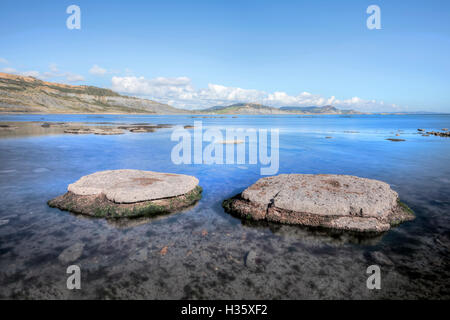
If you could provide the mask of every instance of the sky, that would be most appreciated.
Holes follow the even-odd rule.
[[[346,1],[224,0],[101,1],[97,0],[43,1],[0,0],[0,71],[36,77],[48,81],[110,88],[123,94],[148,98],[182,108],[193,109],[243,102],[252,102],[275,106],[310,106],[331,104],[342,108],[363,111],[419,111],[450,112],[450,1],[350,0]],[[66,21],[70,15],[66,11],[71,4],[80,7],[80,29],[67,29]],[[371,4],[380,7],[380,29],[369,29],[366,22],[371,15],[365,11]]]

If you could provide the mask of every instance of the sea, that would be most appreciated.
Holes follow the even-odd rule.
[[[0,115],[0,122],[72,122],[101,125],[145,123],[174,125],[146,133],[126,133],[122,135],[75,135],[42,131],[0,136],[0,299],[396,299],[450,299],[450,138],[422,134],[417,130],[436,131],[450,127],[450,115],[234,115],[215,116],[187,115],[47,115]],[[223,211],[222,201],[241,192],[262,177],[262,161],[233,163],[179,163],[173,160],[173,149],[180,142],[173,139],[174,130],[187,125],[201,125],[203,131],[232,129],[277,132],[277,170],[271,174],[293,173],[310,174],[344,174],[385,181],[415,213],[417,219],[402,224],[382,234],[366,235],[296,226],[242,220]],[[157,217],[121,221],[86,217],[48,207],[47,201],[66,192],[67,186],[86,174],[113,169],[134,169],[187,174],[197,177],[203,190],[202,199],[193,207],[181,212]],[[77,265],[81,273],[81,289],[68,290],[69,265]],[[369,266],[380,266],[381,289],[369,288]],[[76,248],[73,261],[66,263],[59,258],[62,252],[69,252]]]

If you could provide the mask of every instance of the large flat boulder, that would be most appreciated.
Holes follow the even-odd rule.
[[[126,169],[120,170],[110,170],[98,172],[85,176],[74,183],[68,186],[68,191],[78,195],[95,195],[103,193],[107,199],[117,203],[134,203],[144,201],[173,197],[185,194],[194,189],[199,183],[198,179],[192,176],[178,174]]]
[[[391,189],[389,185],[381,181],[344,175],[282,174],[277,176],[262,178],[238,195],[223,202],[225,210],[248,219],[273,221],[274,222],[366,232],[382,232],[388,230],[391,226],[415,218],[410,209],[400,202],[397,193]]]
[[[145,216],[179,211],[194,204],[201,198],[201,189],[198,185],[198,179],[192,176],[178,174],[126,169],[121,170],[112,170],[97,172],[83,177],[74,183],[69,185],[67,193],[47,202],[50,206],[77,213],[100,217],[130,217]]]

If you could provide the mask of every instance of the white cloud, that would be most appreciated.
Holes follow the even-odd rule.
[[[69,82],[80,82],[85,80],[85,78],[81,75],[69,73],[65,73],[64,75],[66,80]]]
[[[39,71],[31,70],[30,71],[20,72],[19,73],[20,75],[25,76],[33,77],[37,78],[41,76],[40,75]]]
[[[95,64],[89,69],[89,73],[96,76],[114,75],[134,76],[134,72],[130,69],[128,68],[122,69],[124,70],[116,69],[107,69],[102,67],[97,64]]]
[[[340,108],[349,109],[353,109],[361,111],[395,111],[400,109],[396,104],[387,104],[382,101],[370,100],[365,100],[358,97],[354,97],[347,99],[337,99],[334,95],[328,98],[320,95],[307,92],[302,92],[297,95],[290,95],[285,92],[277,91],[272,93],[268,93],[264,91],[231,87],[215,84],[209,84],[207,88],[195,89],[191,80],[187,77],[166,78],[160,77],[152,79],[147,79],[143,77],[127,76],[123,77],[115,76],[112,79],[112,89],[124,93],[145,97],[169,104],[178,107],[191,109],[200,108],[205,108],[217,105],[225,105],[242,102],[253,102],[276,107],[283,106],[314,106],[333,105]]]
[[[208,84],[208,88],[199,90],[198,95],[199,99],[214,100],[226,102],[228,101],[233,102],[241,101],[248,102],[260,101],[266,96],[265,92],[257,90],[246,89],[231,87],[227,87],[222,85],[212,84]]]
[[[2,72],[9,73],[16,73],[16,69],[9,67],[5,67],[7,68],[3,68],[2,71]]]
[[[102,76],[106,74],[107,72],[107,70],[95,64],[89,71],[89,73],[98,76]]]
[[[49,65],[50,72],[57,73],[59,72],[59,70],[56,64],[53,63]]]
[[[29,76],[41,79],[42,80],[46,80],[53,79],[57,78],[58,80],[62,79],[67,82],[79,82],[85,80],[83,76],[69,72],[60,72],[56,64],[49,64],[49,70],[42,73],[38,71],[34,70],[24,71],[19,71],[13,68],[8,67],[2,69],[3,72],[20,75],[25,76]]]
[[[44,72],[42,75],[38,75],[34,77],[36,77],[45,80],[53,79],[58,78],[62,78],[67,82],[78,82],[83,81],[85,80],[83,76],[69,72],[61,72],[56,64],[50,64],[49,67],[49,71]]]
[[[41,76],[39,72],[34,70],[26,71],[21,72],[11,67],[7,67],[0,70],[3,72],[24,76],[37,77]]]
[[[112,79],[112,84],[113,90],[132,94],[159,97],[169,99],[172,97],[178,99],[191,99],[196,92],[192,86],[190,79],[186,77],[170,78],[165,78],[161,77],[148,80],[143,77],[139,77],[130,76],[122,77],[114,76]]]
[[[8,60],[4,59],[5,58],[0,57],[0,64],[9,64]]]

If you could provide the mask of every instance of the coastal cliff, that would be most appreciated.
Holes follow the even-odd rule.
[[[123,95],[109,89],[83,85],[70,85],[44,81],[33,77],[4,73],[0,73],[0,113],[44,113],[67,114],[162,114],[183,114],[262,115],[317,115],[324,114],[341,115],[362,114],[353,110],[342,110],[330,105],[324,106],[300,107],[276,107],[253,103],[238,103],[227,106],[217,106],[205,109],[189,110],[175,108],[169,105],[146,99]]]
[[[48,82],[37,79],[33,77],[27,77],[4,73],[0,73],[0,112],[9,113],[114,113],[124,114],[131,113],[156,114],[173,114],[188,113],[188,111],[176,108],[150,100],[121,95],[111,90],[92,86],[86,86],[70,85]]]

